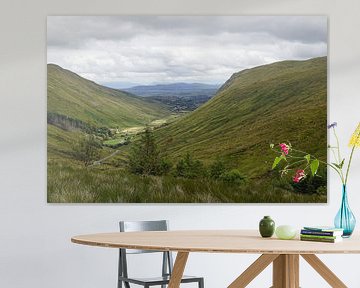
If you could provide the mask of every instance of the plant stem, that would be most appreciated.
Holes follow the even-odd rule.
[[[340,151],[339,139],[337,135],[335,127],[333,127],[333,131],[336,139],[337,144],[338,158],[338,163],[336,164],[340,165],[342,161],[342,159]],[[345,180],[344,182],[344,177],[342,167],[339,170],[341,174],[341,177],[343,184],[346,184]]]
[[[347,168],[345,180],[344,184],[346,185],[347,183],[349,172],[350,167],[352,160],[354,152],[356,146],[354,145],[351,151],[351,152]]]
[[[314,159],[318,159],[319,162],[325,165],[330,167],[334,170],[336,171],[339,176],[341,180],[343,185],[345,184],[344,175],[343,177],[342,171],[333,165],[324,161],[320,160],[313,155],[300,150],[295,149],[291,148],[293,151],[301,153],[305,155],[310,155],[310,157]],[[301,159],[304,157],[298,157],[290,155],[286,155],[287,158]],[[270,149],[277,153],[281,154],[283,153],[276,150],[273,148]],[[360,137],[360,134],[359,135]]]
[[[335,127],[333,127],[333,131],[336,139],[337,144],[338,158],[339,163],[338,163],[339,165],[342,160],[340,150],[339,140],[336,132]]]
[[[309,156],[315,159],[318,159],[319,162],[325,165],[329,166],[335,170],[338,174],[339,175],[341,180],[343,184],[345,184],[344,177],[342,173],[342,170],[329,163],[328,163],[317,158],[315,156],[300,150],[294,149],[291,150],[302,153],[307,155],[311,155]]]
[[[303,160],[296,161],[288,165],[287,168],[289,168],[299,163],[304,162],[307,160],[305,159],[301,159]]]
[[[340,162],[341,161],[337,159],[335,152],[333,148],[330,148],[331,151],[333,155],[335,160],[337,163],[338,165]]]

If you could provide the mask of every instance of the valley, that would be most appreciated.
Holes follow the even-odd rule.
[[[141,97],[145,97],[159,102],[164,104],[168,106],[170,110],[175,113],[184,113],[192,111],[199,107],[210,99],[215,95],[217,91],[220,87],[220,85],[213,85],[197,83],[175,83],[171,84],[165,84],[153,85],[137,86],[123,90]]]
[[[138,86],[124,91],[101,86],[57,65],[48,64],[48,201],[58,203],[62,202],[111,203],[139,202],[156,203],[246,203],[285,203],[326,202],[326,196],[320,188],[326,186],[326,171],[321,174],[322,179],[315,184],[309,179],[309,186],[313,187],[314,193],[303,193],[287,179],[280,178],[277,171],[271,171],[273,155],[269,149],[269,144],[288,141],[316,155],[321,159],[326,159],[326,132],[327,62],[326,57],[301,61],[283,61],[237,72],[220,87],[216,85],[176,83],[172,85]],[[144,147],[152,152],[144,155],[150,157],[147,164],[133,155]],[[151,161],[153,170],[143,170]]]

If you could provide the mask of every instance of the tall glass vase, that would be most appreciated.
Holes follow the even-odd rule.
[[[343,185],[342,190],[342,199],[341,206],[335,218],[334,223],[336,228],[340,228],[344,229],[343,233],[343,237],[349,237],[351,236],[353,232],[355,227],[356,221],[355,217],[350,208],[348,203],[347,190],[347,189],[346,185]]]

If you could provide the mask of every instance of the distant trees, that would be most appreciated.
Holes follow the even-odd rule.
[[[95,160],[99,158],[100,154],[100,150],[102,147],[101,143],[98,141],[94,135],[86,135],[86,136],[77,142],[73,147],[73,154],[74,158],[78,160],[83,162],[85,166],[92,164]]]
[[[58,114],[59,113],[48,112],[47,117],[47,123],[67,131],[71,131],[76,130],[84,132],[88,134],[92,134],[102,138],[105,139],[111,138],[114,134],[109,128],[105,127],[96,127],[90,124],[85,122],[78,119],[72,118],[66,115]]]
[[[141,136],[139,140],[135,142],[129,154],[129,169],[131,173],[143,175],[165,175],[169,174],[174,177],[178,177],[190,179],[205,178],[237,184],[240,184],[244,182],[246,177],[237,169],[227,170],[223,161],[217,160],[207,167],[199,160],[194,158],[192,154],[188,153],[178,160],[174,168],[172,164],[168,159],[161,157],[153,133],[148,127]]]
[[[74,119],[68,116],[56,113],[51,112],[47,112],[47,123],[50,124],[67,131],[72,130],[79,130],[83,131],[87,129],[88,129],[88,124],[78,119]]]
[[[199,160],[194,159],[188,152],[183,158],[179,160],[176,166],[175,176],[180,177],[192,179],[197,178],[202,178],[206,177],[215,180],[236,184],[242,184],[246,182],[246,177],[237,169],[226,170],[224,162],[220,160],[217,160],[207,167]]]

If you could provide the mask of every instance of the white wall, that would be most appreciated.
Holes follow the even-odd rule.
[[[265,15],[292,14],[301,15],[329,15],[329,120],[338,122],[343,145],[347,144],[348,138],[360,118],[360,55],[359,18],[360,4],[358,0],[339,1],[317,0],[305,0],[301,1],[281,0],[264,1],[224,0],[220,1],[168,0],[114,0],[92,1],[87,0],[29,1],[12,0],[2,2],[0,13],[0,194],[0,287],[29,288],[75,288],[116,287],[116,250],[79,246],[70,243],[70,236],[77,234],[117,230],[117,220],[122,219],[170,219],[173,229],[256,228],[259,219],[264,215],[272,215],[278,224],[287,223],[294,225],[331,223],[339,205],[340,197],[340,184],[335,174],[331,174],[329,204],[325,205],[48,205],[46,201],[46,15],[143,14],[197,14]],[[257,256],[253,255],[226,255],[194,254],[190,257],[187,272],[206,276],[206,287],[211,288],[225,287]],[[350,287],[360,287],[360,279],[357,274],[360,255],[321,256]],[[349,186],[350,200],[355,213],[360,220],[360,182],[356,178],[360,172],[360,150],[356,156]],[[301,287],[328,287],[303,261],[301,271]],[[269,287],[271,273],[268,268],[250,287]],[[144,263],[134,262],[145,270]]]

